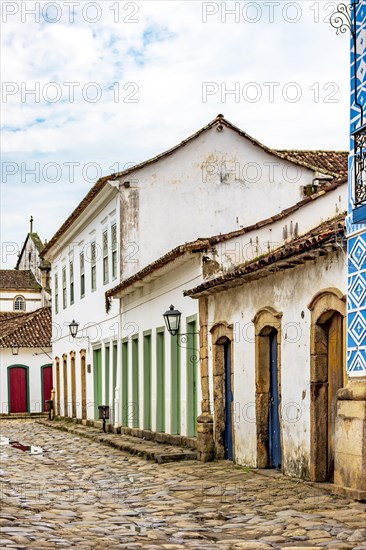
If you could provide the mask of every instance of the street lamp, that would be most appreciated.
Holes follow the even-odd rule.
[[[70,334],[73,339],[75,339],[78,331],[79,323],[77,323],[74,319],[70,324],[69,326]]]
[[[179,332],[181,317],[182,313],[178,310],[172,305],[171,305],[169,309],[163,315],[168,332],[173,336],[177,335]]]
[[[14,342],[11,344],[12,354],[13,356],[17,356],[19,353],[19,347],[16,342]]]

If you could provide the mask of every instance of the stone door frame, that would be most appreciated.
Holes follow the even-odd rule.
[[[216,459],[224,459],[225,455],[224,439],[225,425],[225,363],[224,344],[230,341],[231,357],[231,388],[234,395],[234,366],[233,333],[233,324],[229,325],[224,320],[215,324],[210,330],[212,338],[213,350],[213,375],[214,421],[213,432],[215,455]],[[232,426],[233,456],[233,462],[235,462],[235,430],[233,421]],[[234,398],[232,404],[232,417],[234,420]]]
[[[346,297],[338,288],[327,288],[318,292],[309,303],[308,308],[311,312],[310,349],[310,480],[315,481],[327,481],[328,477],[327,456],[326,448],[328,443],[328,342],[326,324],[335,313],[339,313],[343,318],[343,334],[346,335]],[[344,348],[343,359],[344,379],[346,381],[345,365],[346,337],[343,342]]]
[[[256,415],[257,451],[257,468],[268,468],[270,464],[269,453],[269,404],[270,382],[270,334],[274,328],[277,332],[277,358],[278,380],[278,393],[280,403],[281,401],[281,325],[282,313],[275,310],[274,308],[267,306],[258,311],[252,321],[255,327],[255,378],[256,388],[255,393]],[[283,436],[281,410],[280,413],[280,429],[281,453],[283,458]]]

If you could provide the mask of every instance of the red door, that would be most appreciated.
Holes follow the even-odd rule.
[[[10,373],[9,377],[10,393],[10,413],[15,413],[28,412],[27,385],[27,369],[24,367],[13,367],[9,369]]]
[[[51,391],[53,387],[52,376],[52,365],[47,366],[42,368],[43,397],[43,401],[42,408],[44,412],[46,409],[45,405],[45,401],[51,399]]]

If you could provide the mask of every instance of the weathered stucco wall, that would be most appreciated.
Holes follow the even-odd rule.
[[[233,323],[234,339],[233,349],[234,353],[234,404],[235,460],[240,464],[257,467],[257,444],[255,402],[256,397],[255,378],[255,346],[253,318],[260,309],[269,306],[283,314],[281,320],[281,366],[280,370],[281,386],[281,414],[283,470],[286,474],[307,478],[309,473],[310,437],[310,329],[311,318],[308,305],[316,293],[325,288],[335,287],[345,294],[347,269],[346,256],[341,251],[316,260],[309,261],[299,267],[283,272],[279,272],[268,277],[209,296],[209,322],[211,326],[219,322]],[[209,344],[209,361],[212,399],[212,342]]]
[[[121,204],[123,253],[130,261],[122,264],[122,273],[126,278],[178,245],[197,238],[233,231],[280,212],[303,198],[302,187],[312,183],[315,174],[311,170],[291,164],[265,151],[226,127],[219,131],[214,127],[172,154],[121,179]]]

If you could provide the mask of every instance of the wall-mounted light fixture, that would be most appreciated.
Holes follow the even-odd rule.
[[[17,356],[19,353],[19,347],[16,342],[13,342],[11,345],[12,354],[13,356]]]
[[[69,325],[69,329],[71,337],[74,339],[76,338],[78,332],[79,324],[74,319]]]
[[[182,313],[178,310],[172,305],[171,305],[169,309],[163,315],[166,326],[169,333],[173,336],[177,335],[179,333],[181,317]]]

